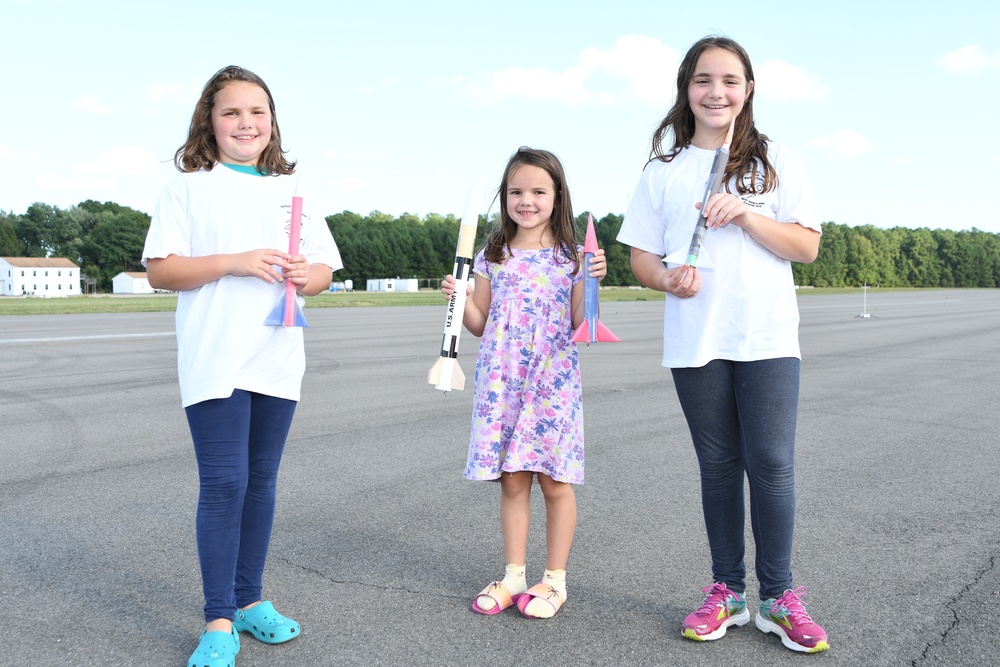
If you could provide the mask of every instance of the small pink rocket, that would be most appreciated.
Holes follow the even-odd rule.
[[[584,305],[585,321],[576,329],[571,338],[572,342],[584,342],[588,344],[595,342],[620,342],[619,338],[614,334],[598,319],[599,311],[599,278],[589,276],[590,262],[598,248],[592,215],[588,214],[588,223],[584,246]]]
[[[290,280],[284,279],[285,294],[267,318],[264,325],[291,327],[309,327],[297,302],[296,287]],[[299,251],[302,210],[302,197],[293,196],[292,200],[289,236],[289,254],[295,256]]]

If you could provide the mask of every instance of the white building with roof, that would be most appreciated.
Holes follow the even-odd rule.
[[[146,272],[121,272],[113,278],[113,293],[118,294],[151,294],[155,291],[149,284]]]
[[[0,257],[0,296],[19,296],[28,295],[50,297],[80,296],[81,276],[79,266],[65,258],[13,257]]]
[[[418,279],[406,279],[398,278],[368,279],[366,290],[370,292],[419,292]]]

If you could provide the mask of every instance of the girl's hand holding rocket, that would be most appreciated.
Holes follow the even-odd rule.
[[[605,256],[605,250],[602,248],[597,248],[593,253],[589,261],[589,269],[588,276],[597,278],[600,282],[607,274],[607,260]]]
[[[742,228],[750,223],[751,213],[745,203],[738,197],[733,194],[725,192],[720,192],[713,195],[708,201],[707,207],[703,214],[705,215],[708,228],[717,229],[732,223]],[[700,211],[702,207],[700,202],[696,202],[695,207]]]
[[[456,280],[450,273],[442,280],[441,291],[446,297],[446,299],[450,299],[455,289]],[[466,296],[471,296],[472,292],[472,283],[467,283]]]

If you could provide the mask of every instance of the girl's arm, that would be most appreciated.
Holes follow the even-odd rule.
[[[178,291],[195,289],[228,275],[257,277],[270,283],[281,282],[282,276],[272,265],[288,268],[290,255],[276,249],[260,249],[236,254],[221,254],[196,257],[188,257],[172,254],[165,258],[151,258],[147,260],[147,278],[151,288]]]
[[[468,331],[477,337],[481,337],[485,328],[491,300],[491,290],[489,280],[478,274],[474,274],[474,283],[467,286],[467,297],[463,318],[463,324]],[[455,289],[455,278],[449,274],[442,282],[441,290],[449,300]]]
[[[585,310],[583,303],[585,292],[585,278],[574,285],[571,298],[572,328],[574,330],[582,324],[585,318]],[[596,277],[600,282],[607,275],[607,266],[604,248],[598,248],[595,252],[590,262],[589,271],[589,277]],[[581,267],[583,260],[582,255],[581,258]]]
[[[707,211],[708,228],[719,228],[731,223],[740,227],[759,243],[776,255],[787,260],[802,263],[812,263],[818,255],[821,233],[796,223],[785,223],[751,212],[740,198],[730,193],[718,193],[709,200]],[[702,204],[696,202],[696,208],[700,208]]]
[[[631,251],[631,265],[633,273],[642,285],[654,290],[668,293],[680,298],[689,298],[697,294],[700,288],[701,278],[700,273],[697,268],[686,264],[668,269],[663,263],[659,255],[633,247]]]

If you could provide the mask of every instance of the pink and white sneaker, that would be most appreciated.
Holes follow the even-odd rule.
[[[806,587],[802,586],[786,591],[781,597],[766,600],[761,603],[755,621],[757,628],[764,632],[777,634],[785,647],[798,652],[814,653],[829,649],[828,637],[824,629],[813,621],[805,609],[801,598],[807,591]]]
[[[683,622],[682,637],[698,641],[709,641],[718,639],[724,636],[728,627],[733,625],[742,626],[749,622],[750,616],[744,596],[728,589],[724,583],[715,582],[701,590],[706,596],[703,603],[697,610],[686,617]]]

